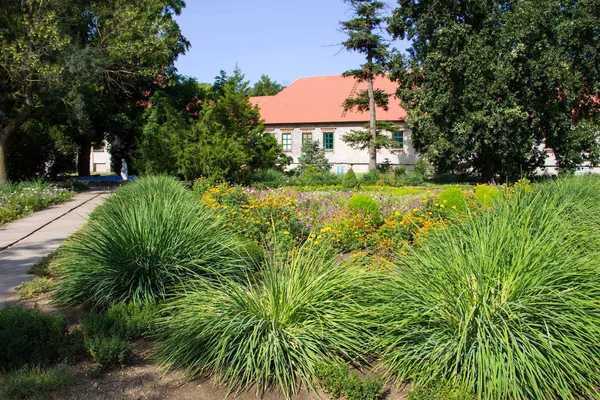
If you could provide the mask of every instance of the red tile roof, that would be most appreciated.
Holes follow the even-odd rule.
[[[264,104],[273,98],[275,96],[253,96],[255,97],[250,97],[249,100],[252,105],[256,105],[260,107],[264,106],[262,105]]]
[[[274,96],[251,97],[250,101],[260,107],[260,113],[266,124],[321,123],[348,122],[369,122],[369,112],[352,111],[344,112],[342,105],[345,99],[353,93],[357,93],[367,88],[366,82],[358,83],[351,77],[344,78],[340,75],[303,78],[299,79]],[[400,121],[404,120],[407,115],[405,110],[399,106],[399,100],[393,95],[398,85],[385,78],[377,78],[374,87],[383,90],[387,93],[391,94],[388,112],[377,107],[377,120]]]

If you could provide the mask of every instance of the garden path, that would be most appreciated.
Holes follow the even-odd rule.
[[[6,304],[16,302],[19,297],[15,290],[16,286],[25,281],[33,279],[35,276],[27,274],[28,269],[41,259],[51,253],[71,235],[79,229],[86,223],[89,213],[102,203],[109,193],[101,190],[93,190],[77,194],[67,202],[47,208],[20,219],[5,224],[0,226],[0,309]]]

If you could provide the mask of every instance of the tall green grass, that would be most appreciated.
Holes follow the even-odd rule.
[[[276,387],[288,398],[297,392],[299,382],[312,387],[317,366],[328,359],[359,360],[369,342],[369,325],[363,317],[365,306],[381,275],[336,264],[335,257],[309,247],[303,247],[299,251],[271,257],[245,285],[224,279],[216,285],[203,279],[194,282],[166,307],[167,315],[159,323],[163,330],[159,342],[159,358],[165,368],[184,367],[189,375],[212,374],[232,392],[255,386],[258,393]]]
[[[470,389],[477,399],[548,399],[599,398],[597,387],[600,381],[600,243],[597,224],[586,222],[583,216],[587,211],[597,216],[599,206],[591,195],[598,193],[598,178],[593,178],[595,188],[584,187],[592,178],[578,178],[541,186],[538,193],[527,194],[521,193],[487,211],[429,235],[426,241],[406,257],[394,280],[395,289],[388,291],[388,305],[380,309],[382,360],[392,375],[424,385],[432,385],[441,382]]]
[[[87,226],[73,236],[56,260],[62,275],[57,284],[55,298],[58,302],[68,304],[85,304],[101,308],[120,302],[131,302],[141,304],[150,304],[164,300],[167,296],[171,286],[204,275],[214,276],[223,274],[234,277],[244,268],[245,259],[237,238],[224,228],[213,213],[203,208],[193,194],[185,189],[174,179],[166,177],[148,177],[137,180],[122,188],[93,213]]]

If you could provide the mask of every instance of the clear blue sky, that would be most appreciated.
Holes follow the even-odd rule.
[[[279,83],[289,84],[301,77],[339,74],[364,62],[364,57],[357,53],[349,53],[339,45],[346,37],[339,29],[339,21],[351,19],[351,15],[348,4],[341,0],[186,0],[186,7],[177,19],[184,35],[193,44],[186,55],[180,57],[176,64],[180,74],[197,78],[201,82],[213,82],[221,69],[230,74],[237,64],[249,82],[256,82],[263,73]],[[394,41],[393,46],[403,51],[408,44]],[[390,0],[387,12],[391,13],[394,2]]]

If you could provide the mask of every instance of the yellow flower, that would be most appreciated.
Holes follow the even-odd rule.
[[[289,235],[289,231],[285,230],[283,233],[286,235]]]

